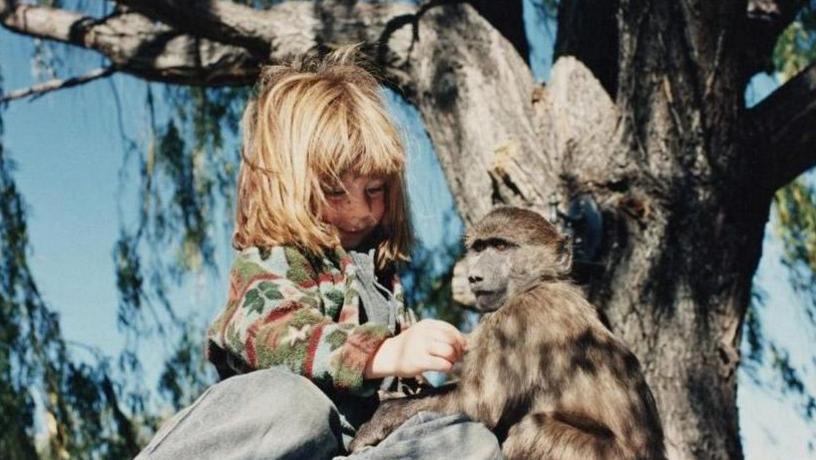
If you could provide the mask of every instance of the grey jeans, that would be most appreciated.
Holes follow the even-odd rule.
[[[210,387],[193,403],[166,422],[136,459],[141,460],[224,459],[342,459],[350,460],[389,459],[449,459],[452,455],[464,459],[502,459],[498,440],[486,427],[461,415],[447,415],[423,412],[411,418],[378,445],[349,456],[344,456],[346,443],[350,441],[350,426],[332,401],[309,380],[284,370],[271,368],[232,377]]]

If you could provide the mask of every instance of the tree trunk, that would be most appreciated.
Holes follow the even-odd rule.
[[[744,79],[725,48],[735,46],[738,2],[685,2],[619,2],[617,27],[609,41],[619,44],[619,58],[611,70],[609,60],[595,60],[600,75],[616,75],[616,81],[602,85],[580,61],[567,57],[557,61],[547,88],[536,87],[523,62],[490,26],[465,5],[431,9],[422,18],[411,64],[411,80],[418,84],[413,102],[419,107],[463,217],[468,223],[484,214],[490,206],[501,202],[544,208],[554,195],[563,210],[577,194],[589,194],[600,204],[604,219],[603,251],[589,270],[587,289],[592,301],[605,313],[614,332],[623,338],[640,358],[659,405],[671,458],[742,458],[736,403],[736,371],[739,360],[739,336],[754,273],[758,262],[771,193],[755,179],[762,166],[756,155],[741,147]],[[577,56],[586,52],[585,40],[575,39]],[[561,40],[560,55],[570,55],[569,40]],[[615,89],[614,103],[608,90]]]

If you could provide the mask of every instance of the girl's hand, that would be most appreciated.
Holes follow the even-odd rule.
[[[437,320],[427,319],[418,322],[394,337],[385,340],[366,365],[365,374],[366,378],[380,378],[388,376],[407,377],[412,377],[426,371],[437,371],[446,372],[450,371],[454,363],[459,360],[466,349],[467,345],[465,337],[454,327],[448,323]]]

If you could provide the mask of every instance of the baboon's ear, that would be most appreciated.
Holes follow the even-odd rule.
[[[474,237],[474,229],[471,227],[466,229],[462,240],[466,250],[469,249],[473,241]]]
[[[566,275],[570,273],[572,266],[572,242],[571,238],[565,237],[558,244],[556,250],[556,268],[559,274]]]

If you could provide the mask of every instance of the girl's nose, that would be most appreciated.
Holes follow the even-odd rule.
[[[368,216],[371,214],[372,208],[371,200],[366,197],[360,198],[352,198],[350,201],[350,205],[352,209],[353,214],[361,216]]]
[[[370,205],[364,201],[362,202],[351,200],[344,208],[341,213],[345,215],[346,220],[351,223],[357,224],[371,219],[372,215],[372,210]]]

